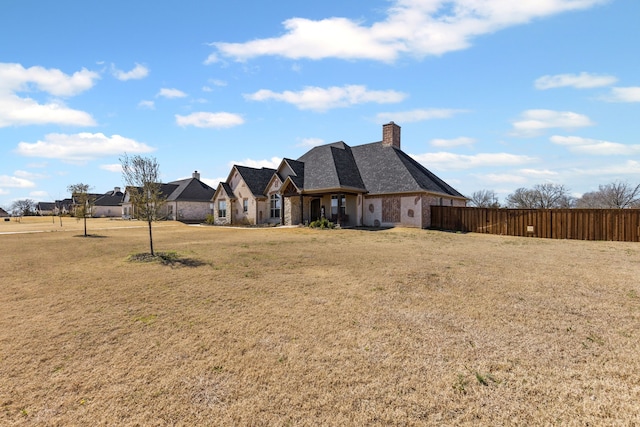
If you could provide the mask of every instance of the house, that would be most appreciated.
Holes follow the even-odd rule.
[[[260,169],[242,166],[234,165],[226,181],[218,185],[213,197],[215,224],[260,224],[272,222],[280,224],[281,220],[279,211],[274,217],[269,211],[269,196],[264,192],[275,173],[276,169],[264,168]]]
[[[10,217],[10,214],[2,208],[0,208],[0,218],[6,218]]]
[[[114,190],[108,192],[102,195],[97,196],[93,202],[91,210],[91,215],[94,217],[122,217],[122,203],[124,194],[119,187],[114,187]]]
[[[57,200],[53,203],[55,203],[54,214],[57,215],[65,215],[71,213],[73,204],[73,200],[71,198],[67,198],[62,200]]]
[[[315,147],[296,160],[284,158],[263,189],[258,186],[270,170],[234,166],[226,182],[219,185],[214,198],[216,223],[241,224],[241,219],[248,218],[250,223],[262,224],[272,222],[287,225],[305,224],[321,218],[326,218],[342,226],[407,226],[425,228],[430,226],[430,205],[465,206],[467,198],[401,150],[400,126],[391,122],[383,126],[383,137],[381,141],[352,147],[341,141]],[[248,207],[247,214],[234,217],[233,213],[240,212],[239,202]],[[256,187],[247,192],[251,181]],[[261,179],[253,179],[253,175],[260,175]],[[230,211],[220,207],[230,206]],[[251,210],[254,205],[256,210],[254,215]]]
[[[196,170],[190,178],[160,184],[161,195],[165,198],[165,205],[163,209],[163,217],[169,220],[192,221],[204,221],[207,216],[213,213],[212,200],[215,190],[200,180],[200,175]],[[135,218],[135,212],[129,197],[129,191],[125,190],[122,202],[122,218],[127,219]]]
[[[54,215],[56,211],[56,206],[55,202],[38,202],[36,205],[35,210],[36,214],[42,216],[50,215]]]

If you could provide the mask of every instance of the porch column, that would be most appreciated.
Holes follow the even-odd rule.
[[[304,201],[303,196],[304,195],[300,194],[300,224],[304,224]]]

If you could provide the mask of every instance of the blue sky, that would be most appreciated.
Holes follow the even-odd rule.
[[[402,126],[402,149],[465,195],[481,189],[495,190],[502,199],[514,189],[547,182],[566,185],[576,196],[618,179],[640,184],[640,3],[636,0],[397,0],[298,2],[160,0],[152,3],[115,0],[109,2],[2,0],[0,10],[0,206],[7,208],[17,199],[48,201],[68,197],[67,185],[84,182],[100,194],[123,184],[118,159],[125,153],[156,157],[165,182],[188,177],[196,169],[212,187],[227,177],[232,164],[276,167],[282,157],[298,158],[314,145],[342,140],[352,146],[381,140],[381,125],[392,120]]]

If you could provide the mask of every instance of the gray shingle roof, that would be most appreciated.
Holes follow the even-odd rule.
[[[106,193],[95,199],[94,205],[99,206],[117,206],[122,203],[124,194],[120,191],[115,191],[111,191]]]
[[[289,177],[298,188],[301,189],[304,187],[304,173],[305,165],[303,162],[291,159],[285,158],[282,160],[286,162],[293,171],[294,175],[290,175]],[[281,181],[284,181],[284,177],[280,176]]]
[[[364,183],[361,177],[350,147],[342,141],[334,143],[315,147],[298,159],[298,162],[304,162],[304,190],[309,191],[344,188],[344,189],[366,191]]]
[[[167,201],[210,201],[215,193],[215,189],[214,189],[203,182],[195,178],[188,178],[182,180],[172,181],[167,185],[174,185],[175,187],[172,192],[168,194]]]
[[[269,182],[276,170],[268,168],[262,168],[260,169],[236,165],[234,166],[252,193],[254,197],[265,197],[264,193]]]
[[[353,147],[352,152],[359,169],[361,175],[369,194],[382,194],[426,191],[450,195],[457,197],[465,197],[415,160],[402,151],[390,146],[383,146],[382,141]]]
[[[231,199],[235,199],[235,196],[231,187],[228,183],[224,182],[221,182],[220,184],[222,188],[222,190],[227,194],[225,195]]]

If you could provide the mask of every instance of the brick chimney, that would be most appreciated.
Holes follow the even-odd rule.
[[[193,172],[192,177],[193,178],[199,180],[200,180],[200,174],[197,170]]]
[[[382,145],[386,147],[388,146],[392,146],[398,149],[402,148],[401,147],[401,128],[392,121],[387,124],[383,124],[383,136]]]

